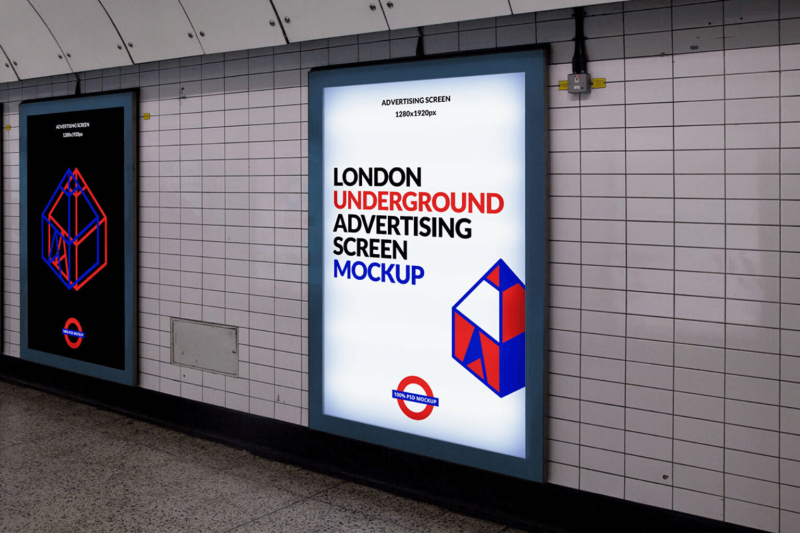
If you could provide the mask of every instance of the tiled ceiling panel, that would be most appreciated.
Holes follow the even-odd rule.
[[[192,26],[179,0],[100,0],[122,36],[135,63],[141,63],[153,61],[199,55],[204,53]]]
[[[201,0],[180,0],[184,7],[206,53],[215,53],[287,44],[272,6],[268,0],[227,0],[223,1]]]
[[[100,3],[96,0],[29,0],[33,6],[45,22],[67,56],[69,63],[75,71],[82,71],[121,66],[131,64],[131,60],[117,31]]]
[[[71,72],[70,66],[52,35],[38,14],[27,0],[0,0],[0,44],[13,64],[18,76],[23,79],[59,74],[63,74]]]
[[[16,74],[11,67],[11,62],[0,47],[0,83],[10,82],[14,81],[18,81]]]
[[[382,0],[387,20],[391,29],[398,29],[412,27],[510,15],[511,11],[508,0]]]
[[[389,29],[379,0],[272,0],[275,6],[289,41],[294,42],[365,33],[384,31]]]
[[[528,0],[509,0],[512,9],[515,14],[559,9],[590,5],[594,5],[610,3],[617,3],[621,0]]]

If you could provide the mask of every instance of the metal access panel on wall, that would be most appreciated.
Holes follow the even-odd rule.
[[[223,2],[210,2],[206,0],[181,0],[190,20],[197,33],[204,50],[207,54],[274,46],[286,44],[286,41],[271,4],[262,0],[227,0]]]
[[[70,73],[71,69],[66,58],[47,27],[31,5],[27,0],[3,0],[0,4],[0,45],[8,57],[12,61],[13,67],[20,79]]]
[[[309,77],[309,226],[310,428],[537,481],[543,481],[546,253],[546,51],[535,49],[312,70]]]
[[[183,319],[171,318],[171,363],[182,365],[209,371],[223,373],[236,376],[239,372],[239,366],[238,329],[235,327]]]
[[[199,55],[204,53],[193,28],[179,0],[100,0],[119,31],[135,63],[139,63]]]
[[[295,42],[384,31],[389,29],[380,4],[377,0],[272,0],[280,17],[289,42]]]
[[[124,48],[124,44],[103,7],[97,0],[30,0],[33,6],[42,18],[62,48],[70,64],[75,71],[84,71],[130,65],[132,60]]]
[[[382,0],[388,22],[391,29],[398,29],[468,20],[511,15],[511,11],[508,0]]]
[[[130,385],[137,382],[137,249],[136,124],[138,92],[116,93],[25,102],[20,104],[20,290],[21,313],[20,350],[23,359]]]

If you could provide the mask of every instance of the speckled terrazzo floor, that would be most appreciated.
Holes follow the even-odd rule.
[[[384,492],[267,459],[20,386],[0,381],[0,530],[4,533],[230,532],[234,533],[289,532],[427,532],[436,533],[519,532],[505,526],[450,512],[442,508],[398,497]]]

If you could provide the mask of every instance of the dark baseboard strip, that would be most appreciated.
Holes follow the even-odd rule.
[[[562,532],[611,532],[752,533],[756,530],[550,484],[540,484],[327,434],[296,425],[255,416],[144,389],[125,386],[5,356],[0,356],[0,379],[34,388],[203,438],[219,442],[269,458],[283,461],[480,518],[496,521],[527,530],[555,533]]]

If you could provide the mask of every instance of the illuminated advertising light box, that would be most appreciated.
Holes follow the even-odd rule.
[[[89,96],[26,102],[20,104],[21,296],[20,357],[35,362],[130,385],[137,382],[136,331],[136,178],[136,135],[137,92],[121,92]]]
[[[315,429],[537,481],[543,478],[544,377],[546,248],[545,56],[541,49],[522,50],[314,70],[309,78],[309,244],[310,426]]]

